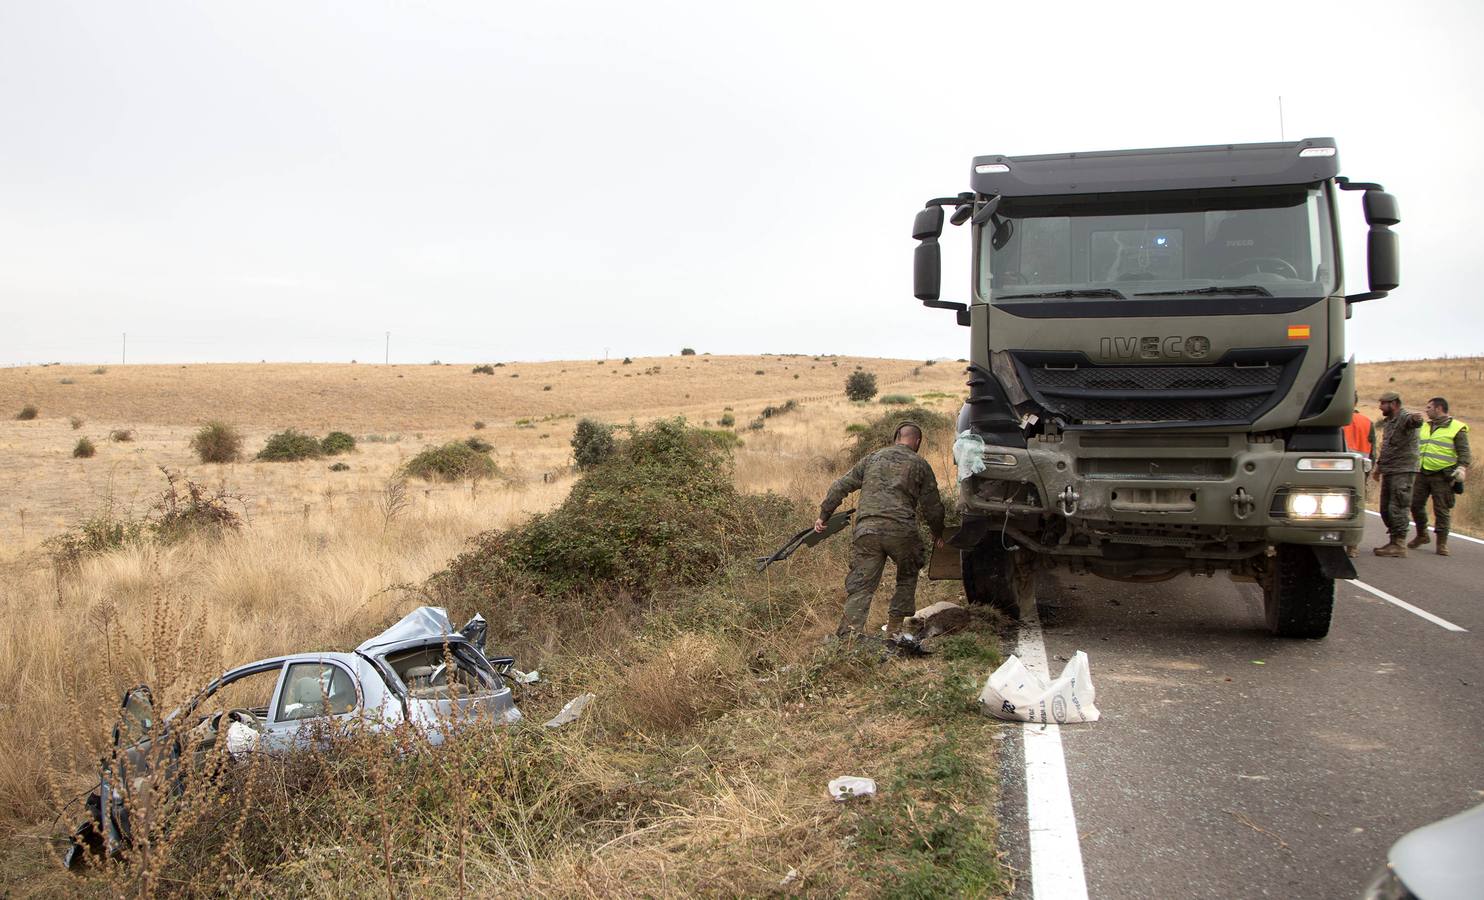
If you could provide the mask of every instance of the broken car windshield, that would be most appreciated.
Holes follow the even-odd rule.
[[[1321,297],[1335,290],[1336,272],[1334,240],[1325,192],[1321,185],[1007,198],[1000,204],[994,224],[982,228],[978,260],[979,296],[991,300],[1142,296]]]

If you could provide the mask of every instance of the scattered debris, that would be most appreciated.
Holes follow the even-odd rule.
[[[1100,713],[1094,704],[1095,692],[1090,676],[1088,658],[1084,651],[1077,651],[1058,677],[1047,686],[1014,655],[989,676],[978,698],[983,713],[999,718],[1014,721],[1061,724],[1098,721]]]
[[[1241,823],[1257,832],[1267,836],[1277,842],[1280,848],[1284,850],[1288,850],[1289,846],[1286,842],[1275,834],[1257,825],[1244,815],[1234,810],[1227,810],[1228,813],[1232,815]]]
[[[903,628],[920,639],[925,639],[951,633],[964,627],[968,624],[970,616],[969,611],[961,605],[946,601],[942,601],[919,610],[911,617],[904,621]]]
[[[584,693],[567,702],[556,716],[544,723],[545,728],[559,728],[577,720],[595,697],[594,693]]]
[[[779,883],[778,887],[785,887],[795,882],[799,876],[798,870],[795,867],[791,867]]]
[[[533,670],[529,672],[523,672],[515,668],[511,668],[509,675],[512,681],[524,685],[538,683],[540,680],[539,671]]]
[[[877,788],[876,783],[873,779],[856,776],[841,776],[830,781],[828,785],[829,792],[835,801],[840,802],[858,798],[875,796]]]

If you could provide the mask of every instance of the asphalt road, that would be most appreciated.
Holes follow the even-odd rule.
[[[1367,540],[1357,564],[1359,580],[1468,630],[1452,632],[1345,581],[1338,585],[1332,632],[1322,641],[1279,640],[1266,634],[1257,586],[1187,576],[1156,585],[1133,585],[1069,576],[1042,579],[1037,591],[1047,656],[1054,673],[1078,649],[1088,652],[1102,721],[1060,729],[1090,898],[1202,897],[1356,898],[1394,840],[1411,829],[1484,802],[1484,545],[1457,540],[1448,559],[1423,549],[1402,560],[1375,558],[1368,549],[1385,541],[1378,520],[1368,515]],[[1029,873],[1021,741],[1004,740],[1002,839],[1009,865]],[[1031,879],[1021,877],[1017,896],[1031,897]]]

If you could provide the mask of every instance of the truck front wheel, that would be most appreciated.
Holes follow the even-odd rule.
[[[1277,636],[1291,638],[1318,639],[1326,636],[1330,626],[1334,601],[1334,580],[1324,575],[1317,557],[1310,548],[1296,545],[1278,545],[1264,584],[1264,608],[1268,627]]]
[[[986,544],[961,553],[962,572],[966,601],[971,604],[986,604],[1018,622],[1024,603],[1034,603],[1034,574],[1030,561],[1022,551],[1005,549],[994,544]]]

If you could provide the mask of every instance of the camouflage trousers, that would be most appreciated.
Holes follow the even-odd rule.
[[[1431,498],[1435,522],[1435,531],[1441,535],[1449,532],[1451,521],[1451,512],[1456,496],[1453,492],[1453,468],[1436,473],[1426,473],[1420,472],[1416,475],[1411,495],[1411,514],[1420,535],[1425,533],[1428,525],[1427,504]]]
[[[905,531],[898,532],[855,534],[852,544],[850,570],[845,582],[846,598],[843,615],[836,633],[842,637],[852,633],[864,634],[872,600],[882,578],[885,563],[889,558],[896,566],[896,581],[888,613],[892,619],[911,617],[915,612],[915,594],[919,572],[924,562],[924,548],[918,533]]]
[[[1410,473],[1382,474],[1379,502],[1381,516],[1391,539],[1398,541],[1406,538],[1408,531],[1412,492],[1415,474]]]

